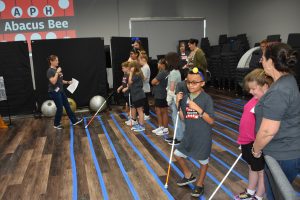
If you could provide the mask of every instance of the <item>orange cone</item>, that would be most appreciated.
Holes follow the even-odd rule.
[[[4,121],[3,120],[1,116],[0,117],[0,128],[8,128],[8,127]]]

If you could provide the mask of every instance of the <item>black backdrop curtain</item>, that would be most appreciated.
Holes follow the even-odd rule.
[[[79,85],[76,91],[72,94],[65,89],[67,96],[75,100],[78,107],[88,106],[91,98],[96,95],[107,96],[107,75],[105,63],[104,44],[103,38],[77,38],[75,39],[67,39],[45,40],[38,40],[32,41],[32,50],[34,70],[36,86],[36,93],[39,110],[41,105],[45,100],[50,99],[48,95],[48,80],[46,76],[47,69],[49,68],[47,61],[48,56],[53,54],[58,56],[60,65],[62,68],[64,80],[71,80],[73,77],[79,81]]]
[[[22,41],[16,42],[6,42],[0,43],[0,76],[3,76],[6,90],[7,101],[0,101],[0,113],[3,115],[8,115],[8,110],[12,115],[19,114],[28,114],[33,112],[34,108],[33,86],[32,79],[27,43]]]

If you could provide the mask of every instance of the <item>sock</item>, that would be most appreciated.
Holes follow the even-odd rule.
[[[247,193],[248,193],[253,196],[255,194],[255,190],[253,190],[247,189]]]
[[[256,195],[255,196],[257,200],[262,200],[263,198],[264,197],[260,197]]]

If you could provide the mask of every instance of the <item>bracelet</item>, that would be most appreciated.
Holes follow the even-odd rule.
[[[260,158],[262,154],[262,151],[260,151],[257,153],[254,152],[254,147],[252,146],[251,152],[254,157],[256,158]]]

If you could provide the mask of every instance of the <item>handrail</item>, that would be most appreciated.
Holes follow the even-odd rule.
[[[272,191],[275,199],[278,200],[296,200],[296,193],[288,180],[286,176],[283,172],[280,166],[276,160],[273,157],[266,155],[264,157],[267,165],[271,173],[267,173],[267,176],[271,185]]]

